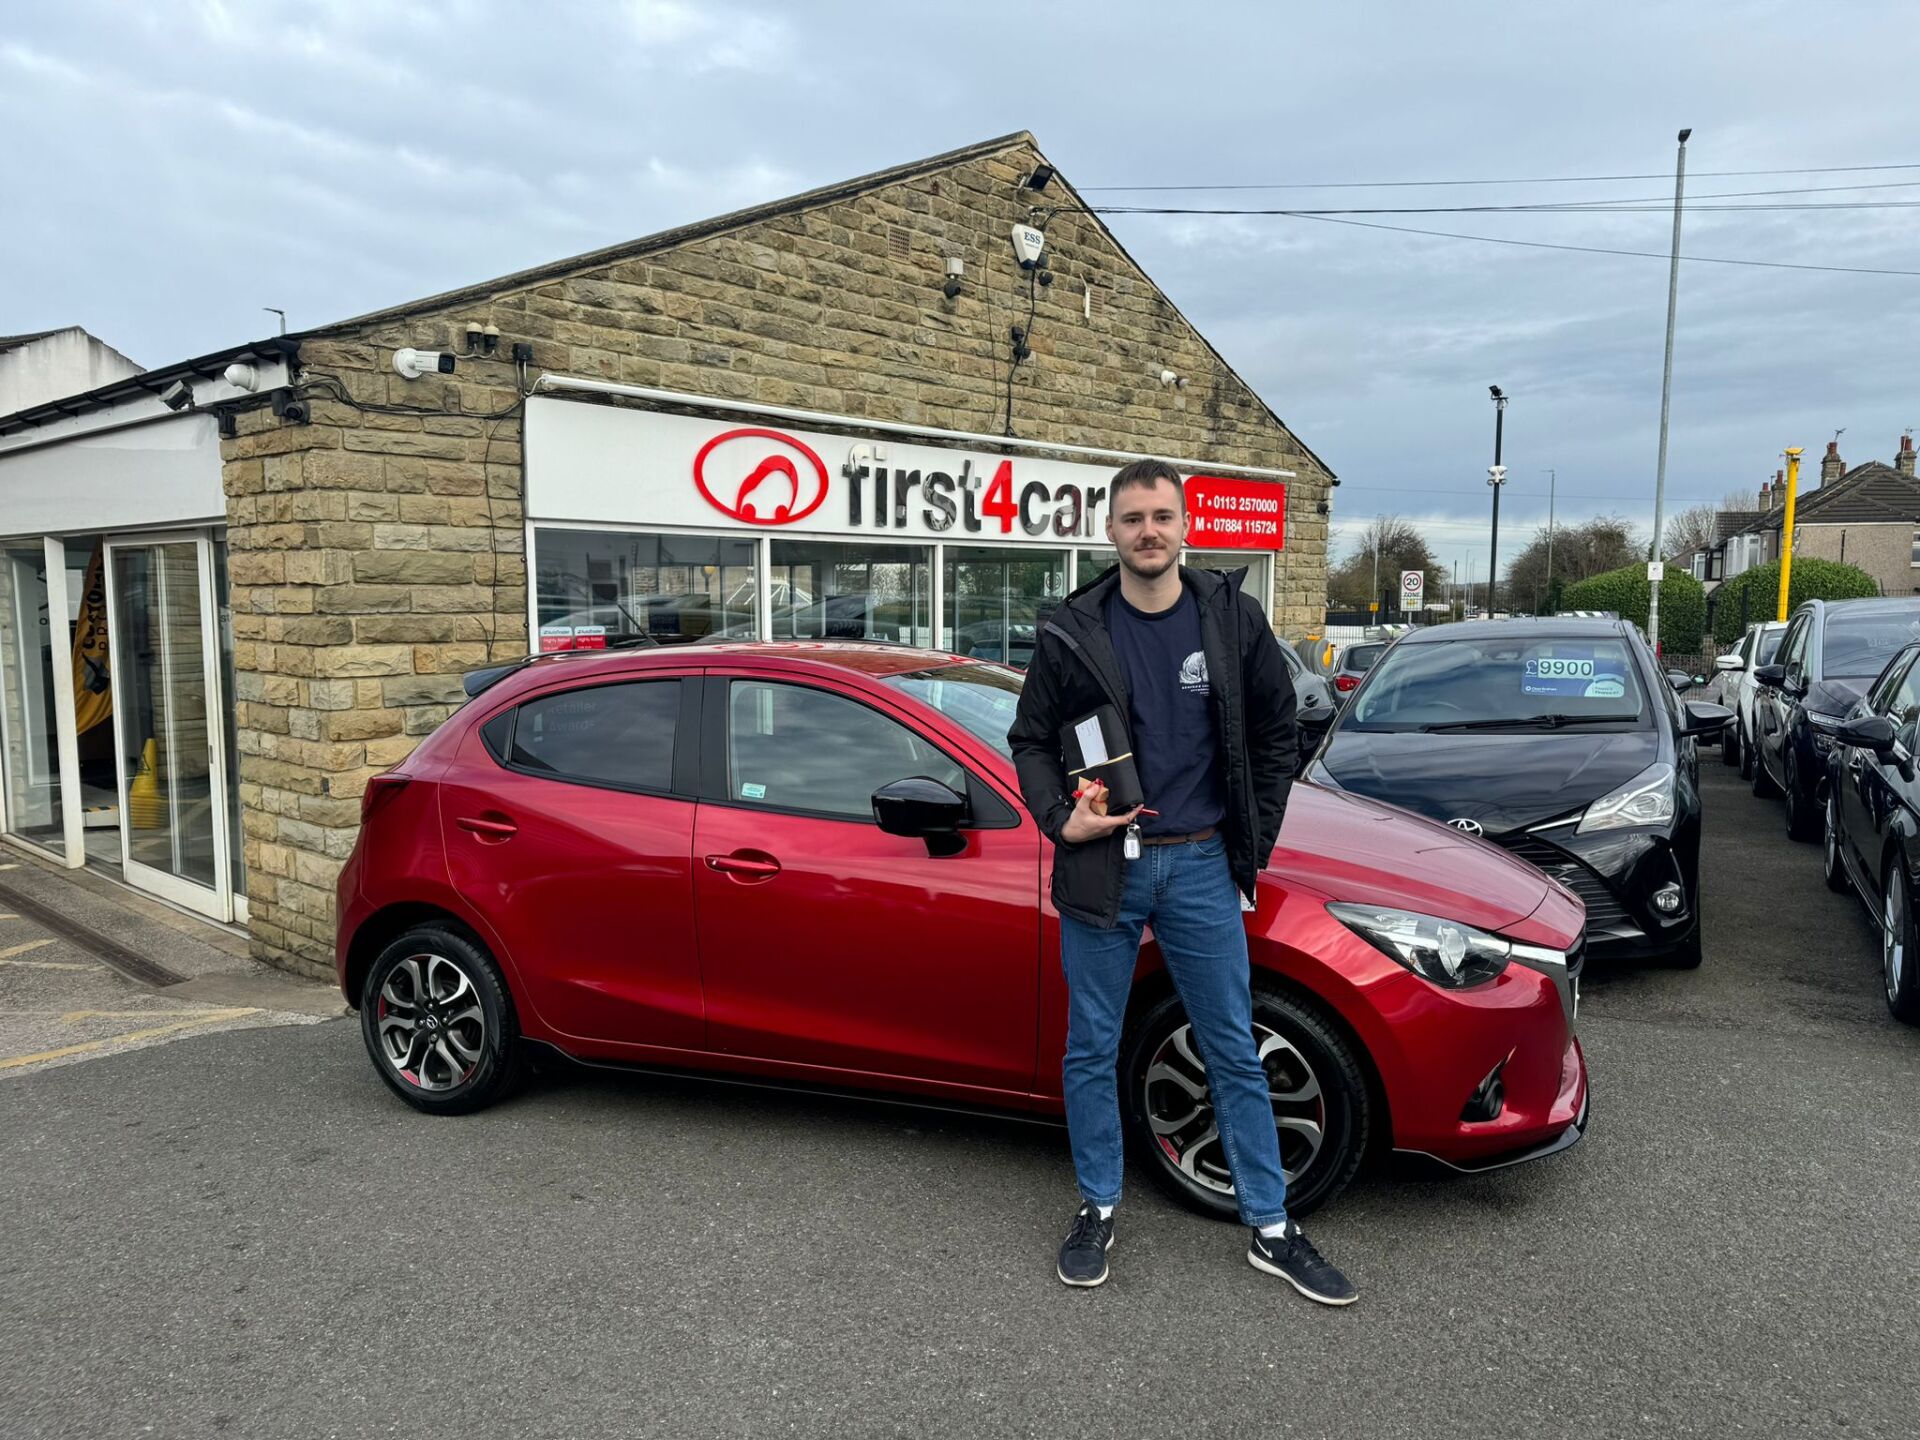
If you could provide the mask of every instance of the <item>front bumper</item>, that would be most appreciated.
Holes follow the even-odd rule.
[[[1546,1158],[1566,1151],[1583,1139],[1590,1119],[1590,1092],[1582,1047],[1576,1038],[1570,1039],[1564,1060],[1560,1091],[1549,1114],[1549,1126],[1557,1126],[1559,1132],[1537,1142],[1514,1149],[1469,1157],[1457,1154],[1451,1157],[1430,1151],[1397,1148],[1395,1154],[1432,1161],[1458,1173],[1481,1173]]]
[[[1689,886],[1672,836],[1663,830],[1643,829],[1608,831],[1582,836],[1577,834],[1575,820],[1500,836],[1496,843],[1547,874],[1578,896],[1587,910],[1587,955],[1610,960],[1650,957],[1666,953],[1685,941],[1698,925],[1697,896]],[[1678,885],[1683,900],[1680,909],[1670,914],[1656,908],[1652,896],[1669,885]]]

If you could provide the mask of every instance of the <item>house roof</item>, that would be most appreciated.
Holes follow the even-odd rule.
[[[0,336],[0,354],[29,343],[71,330],[80,329],[76,326],[67,326],[38,332],[9,336]]]
[[[1920,482],[1899,473],[1894,467],[1879,461],[1869,461],[1850,470],[1833,483],[1820,487],[1797,502],[1795,524],[1863,524],[1886,523],[1909,524],[1920,522]],[[1784,526],[1784,508],[1765,515],[1763,528],[1778,530]]]

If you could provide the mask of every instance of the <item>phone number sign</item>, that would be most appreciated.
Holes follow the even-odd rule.
[[[1286,488],[1284,484],[1195,474],[1184,482],[1185,503],[1192,522],[1187,544],[1196,549],[1243,549],[1277,550],[1284,547]]]

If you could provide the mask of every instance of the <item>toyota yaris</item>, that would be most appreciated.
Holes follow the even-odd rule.
[[[507,1094],[535,1045],[593,1064],[704,1072],[1058,1115],[1066,1000],[1046,879],[1052,851],[1021,806],[1006,742],[1022,675],[1005,666],[887,645],[798,643],[553,654],[468,676],[469,703],[365,793],[360,839],[339,880],[338,974],[377,1073],[403,1100],[428,1113],[470,1112]],[[1472,1171],[1539,1157],[1573,1145],[1587,1124],[1587,1078],[1574,1024],[1585,915],[1578,899],[1530,866],[1432,823],[1365,799],[1298,784],[1248,923],[1254,1016],[1295,1212],[1334,1196],[1371,1154],[1398,1148]],[[1202,1210],[1232,1216],[1232,1189],[1201,1062],[1151,939],[1142,950],[1121,1063],[1126,1124],[1137,1155],[1173,1194]]]

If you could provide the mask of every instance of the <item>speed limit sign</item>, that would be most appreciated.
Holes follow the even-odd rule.
[[[1404,612],[1418,611],[1423,605],[1424,572],[1419,570],[1401,571],[1400,586],[1400,609]]]

